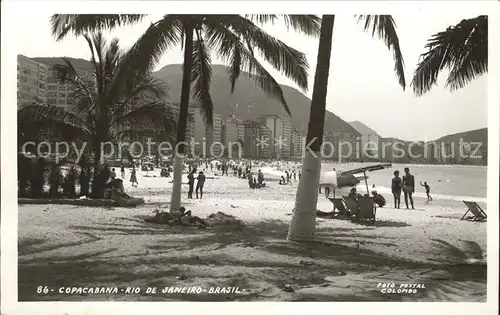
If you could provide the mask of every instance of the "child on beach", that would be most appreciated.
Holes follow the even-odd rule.
[[[203,195],[203,189],[206,178],[203,172],[199,172],[199,174],[197,178],[198,182],[197,181],[196,192],[196,197],[198,200],[198,190],[200,193],[200,199],[202,199]]]
[[[392,180],[391,188],[393,196],[394,196],[394,208],[399,209],[400,207],[400,200],[402,189],[402,181],[400,177],[399,176],[399,171],[394,171],[394,177]]]
[[[409,197],[410,201],[413,211],[414,210],[414,204],[412,194],[414,193],[415,189],[415,180],[413,175],[409,173],[409,168],[405,168],[404,171],[405,171],[405,175],[403,177],[402,181],[403,191],[405,199],[406,208],[408,209],[408,199]]]
[[[421,181],[420,184],[420,185],[424,187],[425,187],[427,198],[428,201],[432,201],[433,200],[431,196],[430,195],[430,186],[426,183],[428,182],[424,182],[424,183],[423,185]]]
[[[131,172],[130,182],[131,182],[133,187],[137,187],[138,183],[137,179],[136,174],[135,166],[134,166]]]

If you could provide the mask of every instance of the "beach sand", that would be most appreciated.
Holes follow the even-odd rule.
[[[255,190],[249,189],[246,180],[223,175],[206,181],[204,199],[186,199],[188,185],[183,185],[183,205],[201,218],[220,211],[244,221],[245,226],[219,227],[206,231],[188,227],[158,225],[144,222],[144,217],[151,216],[155,209],[168,211],[172,178],[161,178],[158,171],[138,172],[139,185],[136,189],[125,182],[127,194],[145,199],[146,205],[135,208],[98,208],[57,205],[19,205],[19,301],[40,300],[120,300],[133,301],[178,300],[220,301],[229,300],[252,301],[264,300],[285,301],[299,300],[306,301],[486,301],[486,223],[460,221],[466,206],[440,206],[438,200],[426,205],[423,199],[416,199],[416,210],[377,208],[377,223],[371,226],[340,219],[317,219],[316,242],[304,244],[286,242],[298,182],[286,186],[270,183],[271,187]],[[230,294],[149,294],[145,293],[147,286],[161,288],[174,286],[239,287],[240,293]],[[58,294],[58,287],[140,287],[143,291],[138,294],[76,295]],[[426,284],[415,293],[394,294],[382,293],[379,283],[394,283],[396,290],[403,284]],[[318,210],[332,211],[332,203],[321,195],[318,202]],[[56,290],[46,295],[36,293],[37,285],[47,286]],[[393,201],[385,196],[390,206]]]

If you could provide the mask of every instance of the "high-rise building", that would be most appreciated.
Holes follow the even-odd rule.
[[[254,158],[267,159],[271,157],[270,142],[271,134],[271,130],[257,121],[248,120],[243,122],[244,128],[244,151],[243,149],[244,155],[243,156],[247,158]]]
[[[222,150],[221,143],[221,138],[222,120],[221,115],[215,114],[213,118],[213,127],[211,128],[205,125],[205,133],[206,141],[207,155],[214,155],[219,156]]]
[[[72,84],[67,83],[63,83],[59,80],[57,72],[52,66],[35,60],[22,55],[17,55],[18,89],[18,103],[20,107],[38,100],[56,106],[61,107],[69,111],[76,111],[76,105],[72,103],[71,93],[76,90]],[[92,71],[81,69],[75,69],[81,79],[85,81],[87,85],[91,87],[95,81]]]
[[[285,119],[277,115],[268,115],[266,116],[261,116],[259,120],[260,123],[265,126],[269,129],[271,133],[270,138],[270,150],[271,158],[280,159],[288,159],[290,156],[290,148],[291,128],[291,124],[289,119]]]
[[[290,142],[292,130],[291,123],[290,119],[283,119],[283,132],[282,136],[283,140],[282,157],[284,159],[290,159],[291,155],[291,151]]]
[[[303,153],[306,143],[305,144],[306,138],[306,134],[307,133],[296,130],[295,130],[291,133],[290,146],[290,157],[296,159],[302,159]]]
[[[194,134],[195,118],[196,109],[194,108],[189,108],[188,111],[188,115],[185,134],[185,141],[188,143],[192,142],[194,138]],[[176,104],[170,104],[167,106],[167,110],[170,111],[170,115],[177,121],[178,120],[180,107]]]
[[[243,122],[239,119],[238,119],[233,115],[227,117],[223,120],[221,131],[221,141],[227,153],[231,152],[232,155],[236,156],[239,154],[244,155],[241,151],[243,148],[242,141],[244,144],[244,138],[245,134]]]
[[[72,94],[75,90],[74,84],[66,83],[62,83],[58,78],[58,72],[51,68],[49,68],[47,78],[47,103],[53,105],[64,108],[69,111],[76,111],[76,104],[73,104],[72,98]],[[91,71],[85,70],[76,69],[77,72],[80,78],[86,82],[87,86],[91,86],[95,79]]]
[[[202,155],[209,156],[213,154],[215,155],[219,155],[221,150],[221,144],[220,146],[221,138],[221,134],[222,120],[220,115],[214,113],[213,120],[213,126],[211,127],[208,126],[200,113],[195,110],[193,114],[194,118],[193,139],[194,151],[196,155]]]
[[[18,108],[32,103],[38,101],[47,102],[47,89],[46,85],[48,66],[44,64],[22,55],[17,55],[17,96]]]
[[[360,144],[356,136],[352,133],[340,132],[338,135],[338,142],[339,140],[338,149],[338,156],[340,161],[354,161],[359,159],[360,155]],[[335,133],[333,136],[335,140]]]

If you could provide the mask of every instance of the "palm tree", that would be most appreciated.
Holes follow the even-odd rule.
[[[99,168],[102,158],[103,144],[109,141],[116,144],[119,139],[171,132],[175,129],[175,119],[166,109],[167,105],[162,99],[166,94],[166,87],[165,82],[152,78],[148,73],[137,73],[123,71],[124,63],[126,54],[120,50],[118,39],[113,39],[109,44],[99,32],[91,35],[84,35],[92,54],[91,62],[92,68],[87,78],[82,72],[75,69],[69,59],[63,58],[64,64],[57,65],[53,68],[57,73],[58,79],[63,83],[68,83],[74,90],[69,97],[70,102],[75,105],[77,112],[73,113],[49,104],[37,103],[24,107],[18,111],[19,131],[20,135],[30,132],[22,132],[31,130],[44,131],[65,135],[65,139],[74,141],[78,140],[83,141],[91,147],[87,148],[94,153],[94,178],[99,174]],[[92,194],[97,197],[101,196],[104,189],[94,182]]]
[[[445,86],[452,91],[462,88],[476,78],[488,71],[488,18],[485,14],[471,19],[464,19],[456,25],[447,28],[446,30],[433,35],[428,41],[425,47],[429,49],[426,53],[423,53],[415,71],[411,85],[413,86],[414,93],[420,96],[429,91],[436,83],[440,72],[446,68],[450,70]]]
[[[325,15],[322,19],[315,77],[306,142],[309,146],[306,149],[302,169],[302,175],[299,182],[293,214],[288,233],[288,239],[294,241],[309,241],[313,239],[316,222],[316,208],[318,196],[318,186],[321,167],[321,150],[329,72],[333,30],[335,15]],[[395,29],[395,24],[391,16],[359,16],[358,21],[364,21],[364,30],[372,29],[372,35],[377,34],[394,53],[395,67],[395,72],[401,86],[405,89],[404,64],[399,45],[399,41]]]
[[[263,31],[257,24],[272,22],[278,18],[274,15],[247,16],[233,15],[165,15],[162,19],[151,25],[131,49],[130,66],[136,69],[152,69],[164,52],[175,45],[181,44],[184,51],[184,58],[180,108],[178,122],[172,196],[170,206],[170,211],[176,211],[180,208],[181,198],[181,188],[186,127],[191,92],[195,102],[200,106],[200,111],[208,127],[213,125],[213,105],[209,91],[211,79],[211,57],[214,52],[229,65],[229,78],[232,92],[234,90],[236,81],[240,75],[246,75],[254,79],[256,83],[267,95],[280,101],[286,111],[290,115],[289,109],[280,86],[255,56],[255,50],[260,51],[267,62],[293,80],[303,91],[308,89],[308,65],[305,55]],[[62,35],[58,30],[72,29],[74,33],[79,34],[113,22],[102,22],[107,18],[99,17],[96,22],[83,21],[79,18],[56,15],[52,19],[54,33],[59,39]],[[309,35],[318,35],[320,21],[318,17],[305,15],[285,15],[285,24]],[[128,22],[133,18],[121,18],[122,23]]]

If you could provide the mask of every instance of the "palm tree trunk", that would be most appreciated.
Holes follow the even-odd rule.
[[[94,158],[94,170],[93,174],[92,185],[91,196],[94,198],[102,198],[104,195],[104,185],[100,182],[100,178],[99,174],[101,170],[101,160],[102,156],[101,147],[101,141],[95,141],[94,146],[93,144]]]
[[[319,183],[319,179],[321,167],[321,148],[323,133],[326,100],[330,61],[333,30],[335,15],[325,15],[322,19],[315,76],[306,144],[305,153],[302,169],[302,173],[297,192],[295,206],[288,234],[288,240],[297,241],[308,241],[313,240],[316,221],[316,208],[318,196],[317,188]]]
[[[187,122],[190,97],[192,60],[193,46],[193,29],[187,20],[185,23],[185,33],[184,56],[183,75],[181,93],[181,100],[177,130],[177,136],[174,167],[173,182],[173,187],[171,196],[170,211],[173,212],[178,211],[181,205],[181,190],[182,182],[183,160],[186,145],[184,145]]]

